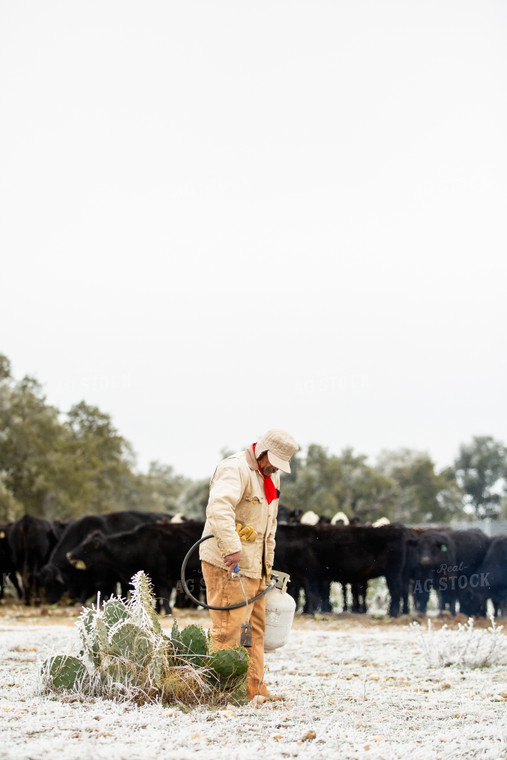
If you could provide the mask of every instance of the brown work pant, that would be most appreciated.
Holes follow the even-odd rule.
[[[265,596],[248,606],[248,619],[252,626],[252,646],[247,649],[250,661],[248,673],[247,696],[250,700],[257,694],[268,696],[269,692],[264,683],[264,641],[265,619]],[[202,571],[206,585],[207,603],[214,606],[226,606],[244,601],[244,596],[239,580],[232,578],[230,573],[202,560]],[[241,626],[246,620],[246,608],[244,606],[236,609],[224,611],[210,610],[213,646],[215,650],[230,648],[240,644]],[[265,578],[253,579],[241,576],[241,582],[248,600],[266,588]]]

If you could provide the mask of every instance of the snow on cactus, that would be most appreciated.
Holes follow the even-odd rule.
[[[130,599],[112,598],[95,608],[83,610],[77,624],[81,641],[81,649],[78,657],[59,655],[48,658],[41,667],[41,688],[43,692],[71,692],[83,698],[94,696],[132,701],[141,704],[152,702],[192,705],[201,704],[217,705],[227,702],[245,703],[248,665],[248,654],[243,647],[215,652],[211,652],[211,641],[201,626],[190,625],[180,631],[175,621],[170,637],[164,634],[153,606],[154,601],[150,580],[141,570],[132,579],[133,592]]]

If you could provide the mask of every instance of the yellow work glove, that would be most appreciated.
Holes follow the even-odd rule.
[[[236,525],[236,530],[241,540],[249,542],[253,542],[258,535],[252,526],[242,526],[239,522]]]
[[[271,579],[271,575],[272,565],[265,563],[265,570],[266,578],[266,582],[269,583]]]

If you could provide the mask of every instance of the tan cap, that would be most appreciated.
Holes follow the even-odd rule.
[[[289,462],[291,458],[299,448],[298,444],[290,434],[280,429],[269,429],[256,444],[256,455],[258,459],[266,451],[270,464],[286,473],[290,473],[291,471]]]

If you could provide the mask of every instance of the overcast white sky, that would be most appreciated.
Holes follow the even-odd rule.
[[[441,467],[452,462],[460,443],[485,433],[507,442],[506,412],[507,6],[504,0],[175,1],[171,0],[0,0],[0,247],[1,253],[0,350],[11,359],[16,378],[33,373],[43,384],[49,401],[63,410],[82,399],[110,413],[117,428],[134,446],[141,469],[156,459],[193,478],[211,476],[222,447],[239,448],[258,438],[269,427],[286,427],[304,447],[315,441],[337,454],[347,445],[374,458],[381,450],[408,447],[429,452]]]

